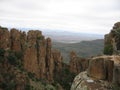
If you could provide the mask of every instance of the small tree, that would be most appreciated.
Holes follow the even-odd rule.
[[[8,58],[8,62],[12,65],[15,65],[16,67],[17,63],[17,57],[13,54],[9,54],[7,58]]]
[[[112,55],[113,53],[113,48],[111,44],[107,45],[104,47],[104,54],[107,55]]]

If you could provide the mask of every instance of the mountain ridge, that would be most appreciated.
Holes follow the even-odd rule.
[[[68,63],[69,61],[69,54],[71,51],[75,51],[80,57],[90,57],[96,55],[102,54],[103,51],[104,41],[103,39],[99,39],[95,40],[87,41],[82,41],[78,43],[66,43],[56,42],[52,42],[53,46],[52,44],[53,48],[58,49],[61,53],[64,59],[64,61]]]

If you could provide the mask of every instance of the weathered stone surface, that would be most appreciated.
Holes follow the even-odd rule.
[[[40,79],[46,79],[51,82],[53,81],[53,74],[55,74],[54,71],[55,71],[59,72],[62,68],[62,57],[59,51],[56,51],[58,50],[52,52],[52,43],[50,38],[45,39],[41,31],[37,30],[30,30],[26,35],[26,33],[13,28],[9,32],[7,28],[0,27],[0,48],[4,48],[6,50],[10,49],[12,51],[17,54],[18,54],[18,57],[20,57],[21,64],[23,64],[25,70],[28,72],[34,73],[37,78]],[[56,67],[55,65],[56,63]]]
[[[72,84],[71,89],[72,90],[112,90],[111,83],[107,82],[108,81],[99,80],[95,80],[92,78],[87,76],[87,72],[82,72],[76,76]]]
[[[63,56],[62,58],[60,51],[56,50],[53,50],[52,52],[55,65],[54,68],[56,69],[54,71],[56,72],[60,72],[62,69],[62,60]]]
[[[106,74],[106,80],[110,82],[114,81],[113,80],[113,72],[114,66],[114,62],[110,60],[105,60],[105,64]]]
[[[76,66],[77,61],[76,63],[77,59],[76,61],[77,57],[77,56],[75,52],[73,50],[70,54],[70,71],[74,73],[78,73],[79,71],[77,69],[77,64]]]
[[[41,78],[45,79],[46,77],[46,42],[44,36],[40,36],[42,37],[39,39],[37,39],[37,46],[38,54],[37,55],[39,67],[40,73],[40,78]]]
[[[10,34],[11,46],[10,45],[11,49],[11,50],[15,51],[18,52],[16,51],[21,51],[21,45],[20,38],[21,40],[21,35],[20,31],[19,31],[15,29],[11,29]]]
[[[77,57],[76,53],[73,51],[70,53],[70,71],[76,74],[80,73],[80,72],[84,71],[88,68],[88,64],[89,60],[84,58]]]
[[[0,27],[0,48],[9,49],[10,47],[10,34],[7,28]]]
[[[27,39],[27,43],[26,41],[27,45],[26,50],[25,49],[24,56],[24,68],[29,72],[36,73],[34,74],[38,77],[36,78],[40,78],[39,66],[38,62],[37,53],[37,42],[36,44],[37,34],[40,32],[36,31],[29,31],[28,34]]]
[[[98,59],[94,59],[90,60],[89,66],[88,69],[88,75],[91,77],[95,78],[99,80],[101,79],[105,79],[106,77],[106,72],[104,63],[104,59],[102,58],[96,58]]]
[[[100,57],[96,57],[96,58],[91,59],[89,63],[88,72],[88,74],[89,76],[99,80],[107,80],[111,82],[112,82],[113,76],[113,74],[114,62],[107,57],[106,58],[104,57],[105,58]]]
[[[114,69],[114,72],[113,77],[114,75],[113,79],[113,83],[118,84],[116,85],[120,86],[120,65],[116,65]]]
[[[52,39],[48,38],[46,40],[46,63],[47,75],[47,79],[50,81],[54,80],[53,79],[53,73],[54,67],[54,63],[51,47],[52,49],[52,45],[51,40]]]
[[[27,37],[26,32],[21,32],[20,41],[21,46],[21,50],[24,52],[25,49],[27,44],[26,40],[27,42]]]

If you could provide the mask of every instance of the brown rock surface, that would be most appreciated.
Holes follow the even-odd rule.
[[[113,74],[114,62],[108,58],[106,59],[101,57],[98,57],[91,59],[89,63],[88,72],[88,74],[89,76],[99,80],[107,80],[112,82]]]
[[[105,79],[106,77],[106,72],[104,63],[104,59],[102,58],[96,58],[98,59],[94,59],[90,60],[88,70],[88,75],[91,77],[95,78],[99,80],[101,79]]]
[[[21,40],[21,35],[20,31],[19,31],[15,29],[11,29],[10,34],[11,46],[10,45],[11,49],[11,50],[15,51],[18,52],[16,51],[21,51],[21,43],[20,38]]]
[[[27,45],[26,50],[25,49],[24,56],[24,68],[29,72],[36,73],[34,74],[38,77],[36,78],[40,78],[39,66],[37,56],[37,45],[36,41],[37,35],[39,32],[35,31],[29,31],[28,34],[27,39],[27,43],[26,41]]]
[[[37,55],[39,67],[40,73],[40,78],[41,78],[45,79],[46,77],[46,42],[44,36],[41,36],[41,38],[38,38],[37,41],[37,51],[38,49],[37,53],[38,51]]]
[[[53,79],[53,73],[54,67],[54,63],[51,47],[52,49],[52,45],[51,40],[52,39],[48,38],[46,40],[46,66],[47,72],[46,70],[47,74],[47,79],[50,81],[54,80]]]
[[[6,50],[11,49],[9,50],[13,52],[11,53],[15,53],[14,56],[16,55],[18,56],[17,59],[20,59],[19,63],[23,64],[25,70],[28,72],[34,73],[37,78],[40,79],[47,79],[47,80],[52,82],[53,81],[53,77],[55,73],[54,74],[55,69],[56,71],[60,71],[62,68],[62,57],[59,51],[56,50],[54,53],[54,51],[52,52],[52,43],[50,38],[45,39],[41,31],[37,30],[31,30],[27,33],[23,32],[13,28],[9,32],[7,28],[0,27],[0,48],[4,48]],[[54,65],[57,64],[56,66]]]
[[[52,52],[55,65],[54,68],[55,66],[55,73],[56,71],[59,72],[62,70],[62,57],[60,51],[56,50],[53,50]]]
[[[89,60],[84,58],[77,57],[76,53],[73,51],[70,53],[70,71],[77,74],[81,72],[86,70],[88,68],[88,64]]]
[[[113,82],[119,86],[120,86],[120,65],[116,65],[114,69],[114,75],[113,73],[114,78],[113,76]]]
[[[10,45],[10,34],[7,28],[0,27],[0,48],[9,49]]]
[[[72,84],[71,89],[72,90],[112,90],[112,88],[111,83],[107,82],[108,81],[98,80],[93,80],[93,78],[87,76],[87,72],[82,72],[76,76]]]

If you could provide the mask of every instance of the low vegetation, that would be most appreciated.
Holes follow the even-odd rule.
[[[113,49],[112,45],[108,44],[110,45],[106,45],[104,48],[104,54],[107,55],[112,55],[113,53]]]

